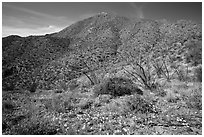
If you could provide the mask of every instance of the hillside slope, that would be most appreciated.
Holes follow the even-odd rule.
[[[3,87],[10,88],[8,87],[19,88],[27,88],[38,81],[38,85],[42,88],[48,87],[51,88],[55,82],[61,79],[62,80],[68,81],[81,75],[82,71],[73,71],[70,66],[76,65],[80,61],[82,68],[84,63],[89,66],[89,72],[92,70],[96,70],[105,66],[109,66],[127,59],[132,55],[136,58],[140,57],[140,59],[144,58],[151,53],[152,59],[160,58],[167,55],[171,61],[176,61],[177,58],[186,63],[186,58],[191,58],[187,55],[195,48],[190,47],[201,41],[202,35],[200,26],[192,22],[183,20],[172,23],[142,19],[130,19],[106,13],[102,13],[78,22],[68,27],[57,33],[43,36],[34,36],[26,37],[10,36],[3,39]],[[195,51],[200,54],[195,53],[197,62],[193,64],[196,65],[201,64],[201,50],[201,45],[196,47]],[[188,59],[188,63],[193,63],[195,60]]]
[[[42,36],[36,36],[22,37],[14,35],[3,38],[2,49],[2,83],[3,87],[2,94],[2,134],[7,135],[121,135],[185,135],[202,135],[202,37],[201,26],[191,21],[180,20],[173,23],[163,20],[156,21],[147,19],[131,19],[110,14],[101,13],[94,16],[71,25],[59,32]]]

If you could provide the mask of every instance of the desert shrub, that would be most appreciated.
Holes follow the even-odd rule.
[[[36,99],[30,98],[30,93],[26,92],[26,93],[22,92],[14,93],[16,92],[9,94],[7,91],[3,97],[4,99],[2,103],[3,104],[2,118],[3,128],[2,132],[3,134],[16,135],[48,135],[57,134],[63,128],[62,125],[60,125],[58,117],[59,117],[58,113],[55,112],[62,112],[60,106],[60,102],[53,101],[52,99],[57,99],[58,101],[57,96],[52,98],[46,98],[46,95],[44,98]],[[57,109],[55,108],[59,108],[59,110]]]
[[[9,68],[4,71],[3,71],[2,75],[4,76],[2,77],[8,77],[16,73],[17,71],[15,67],[10,67],[12,68]]]
[[[112,96],[110,95],[102,95],[98,96],[98,97],[100,101],[100,102],[105,103],[109,103],[112,98]]]
[[[84,99],[81,99],[78,105],[78,107],[80,107],[82,109],[88,109],[92,106],[93,102],[92,100],[86,98],[82,98]]]
[[[184,68],[176,69],[176,71],[174,72],[176,72],[178,77],[177,78],[181,81],[188,81],[189,77],[188,74],[189,76],[188,72],[189,73],[188,67]]]
[[[202,110],[202,90],[200,89],[195,89],[189,94],[191,95],[187,95],[186,102],[187,106],[190,108],[194,108],[200,110]]]
[[[62,91],[67,91],[69,87],[68,86],[66,82],[62,81],[59,82],[60,89],[64,90]]]
[[[181,90],[179,91],[181,96],[181,98],[185,103],[186,101],[186,105],[189,106],[187,107],[191,109],[192,108],[200,110],[202,110],[202,85],[200,84],[196,85],[198,84],[194,85],[194,87],[192,87],[186,90]]]
[[[77,95],[70,93],[61,93],[63,94],[58,94],[54,96],[51,98],[45,99],[41,99],[41,101],[44,105],[46,109],[53,112],[62,113],[66,112],[66,111],[74,109],[76,106],[77,108],[76,104],[80,101],[77,99]]]
[[[31,126],[24,128],[26,127],[21,128],[17,127],[19,128],[15,129],[16,134],[19,135],[53,135],[57,134],[57,131],[55,127],[51,127],[48,125],[42,124],[38,125],[40,124],[34,124],[30,125]]]
[[[54,108],[52,101],[52,99],[40,99],[41,103],[44,105],[45,109],[50,110],[54,109],[53,106]]]
[[[115,112],[120,115],[133,114],[156,113],[158,113],[158,111],[154,105],[154,102],[152,100],[148,99],[145,98],[136,94],[134,95],[126,95],[119,98],[113,99],[107,104],[101,107],[104,112]]]
[[[176,103],[180,100],[181,100],[180,96],[173,91],[175,90],[172,91],[171,89],[170,91],[168,90],[165,92],[167,93],[165,99],[167,102],[172,103]]]
[[[199,67],[195,69],[194,76],[195,74],[196,79],[198,82],[202,82],[202,66],[199,66]]]
[[[15,107],[13,103],[9,102],[6,102],[2,104],[2,107],[3,111],[9,110],[9,111],[14,109]]]
[[[119,114],[119,115],[126,114],[129,112],[130,112],[130,110],[128,106],[127,105],[126,99],[128,95],[124,96],[123,96],[119,98],[111,99],[109,103],[105,103],[99,100],[99,97],[97,101],[96,99],[95,105],[96,107],[99,106],[101,107],[99,108],[103,111],[101,112],[107,112],[105,113],[109,112],[114,113],[112,112]]]
[[[34,82],[34,84],[33,82],[29,90],[31,92],[36,92],[36,90],[38,86],[38,84]]]
[[[154,69],[156,72],[158,78],[162,78],[162,77],[166,78],[167,81],[170,81],[172,78],[173,74],[170,74],[171,71],[168,67],[167,61],[164,59],[159,60],[153,61],[152,66],[153,64]],[[170,66],[173,67],[177,67],[175,66]]]
[[[74,107],[70,102],[69,100],[65,100],[63,104],[65,108],[65,110],[72,110]]]
[[[166,91],[162,90],[160,91],[155,95],[158,96],[165,97],[167,95]]]
[[[188,49],[188,53],[186,57],[186,62],[188,63],[192,63],[193,66],[197,66],[198,64],[202,64],[202,42],[200,41],[191,41],[191,42],[187,44]]]
[[[14,82],[10,82],[8,83],[4,82],[3,84],[2,82],[2,89],[6,91],[13,91],[15,88],[15,83]]]
[[[12,116],[10,119],[11,124],[10,125],[9,130],[10,131],[5,134],[16,135],[52,135],[57,134],[57,133],[61,128],[58,120],[53,112],[49,111],[46,110],[43,104],[39,101],[31,102],[30,104],[26,104],[20,112],[21,113],[23,113],[19,115],[19,114],[12,115]]]
[[[154,113],[156,112],[152,103],[148,101],[147,101],[141,97],[139,96],[134,96],[136,95],[132,96],[131,96],[127,98],[127,105],[131,111],[135,112],[136,113],[140,113],[138,112],[143,113]]]
[[[177,70],[176,73],[177,71],[178,79],[181,81],[185,81],[185,72],[182,70]]]
[[[167,98],[167,101],[170,103],[178,103],[176,102],[180,99],[177,97],[171,96]]]
[[[60,113],[61,112],[65,112],[66,110],[66,106],[69,110],[71,106],[70,107],[70,102],[66,100],[60,95],[56,96],[52,98],[48,99],[43,99],[42,102],[47,110],[56,112]]]
[[[79,86],[77,83],[77,80],[76,79],[72,80],[69,84],[70,91],[71,90],[73,90]]]
[[[107,94],[108,95],[100,95],[96,98],[95,99],[93,103],[93,104],[95,107],[99,107],[105,104],[110,103],[110,102],[112,98],[112,96]]]
[[[32,115],[32,116],[19,123],[19,124],[13,127],[12,126],[11,133],[9,134],[22,135],[53,135],[57,134],[58,130],[56,129],[59,129],[59,125],[58,125],[54,122],[47,118],[43,117],[39,115]]]
[[[120,77],[118,78],[110,78],[101,84],[97,87],[96,87],[97,89],[95,91],[95,95],[97,96],[101,94],[101,95],[104,94],[108,94],[114,96],[114,97],[126,95],[130,95],[134,93],[137,93],[142,95],[143,93],[143,91],[142,91],[134,85],[134,83],[129,79]]]
[[[65,106],[65,102],[64,98],[60,95],[55,97],[54,97],[52,101],[53,101],[53,103],[55,111],[60,112],[58,113],[62,112],[65,112],[65,108],[66,110]]]
[[[7,128],[8,129],[10,127],[5,120],[2,120],[2,132],[5,132]]]
[[[130,71],[124,68],[126,74],[131,75],[129,76],[133,77],[134,81],[139,82],[141,85],[150,90],[153,90],[155,88],[154,83],[155,85],[154,81],[155,83],[155,73],[154,75],[151,67],[150,69],[150,65],[144,66],[146,65],[139,64],[137,62],[135,66],[133,66],[133,71]]]

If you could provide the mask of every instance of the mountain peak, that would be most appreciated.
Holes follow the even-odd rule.
[[[105,12],[99,12],[98,15],[107,15],[109,13]]]
[[[117,14],[109,12],[100,12],[95,15],[96,17],[99,16],[103,16],[114,17],[119,16]]]

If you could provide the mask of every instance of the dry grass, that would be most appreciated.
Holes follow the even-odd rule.
[[[152,135],[169,134],[167,135],[182,134],[201,134],[202,128],[201,120],[202,118],[201,114],[202,110],[202,87],[201,83],[187,83],[176,80],[167,83],[160,92],[152,92],[148,90],[144,90],[144,94],[142,95],[135,94],[131,95],[126,95],[114,97],[107,94],[94,97],[94,89],[92,86],[86,93],[82,90],[69,92],[57,93],[53,90],[46,91],[33,94],[28,97],[24,92],[20,92],[17,94],[10,94],[3,92],[3,99],[13,99],[13,103],[8,100],[3,100],[3,134],[33,134],[37,135],[40,134],[81,135],[105,135],[109,134],[114,135],[134,135],[139,134]],[[15,110],[16,106],[21,106],[21,110]],[[13,118],[9,118],[11,114]],[[18,100],[14,100],[15,97]],[[18,124],[13,124],[15,122]]]

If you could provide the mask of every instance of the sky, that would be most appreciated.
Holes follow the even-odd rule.
[[[47,34],[60,31],[61,30],[76,22],[97,14],[101,12],[113,13],[122,16],[133,18],[144,18],[156,20],[162,19],[166,19],[169,21],[174,21],[182,19],[196,21],[194,22],[201,23],[202,21],[202,3],[200,2],[151,2],[133,2],[85,2],[87,3],[79,2],[24,2],[2,2],[2,36],[4,37],[10,35],[17,35],[21,36],[38,35]]]

